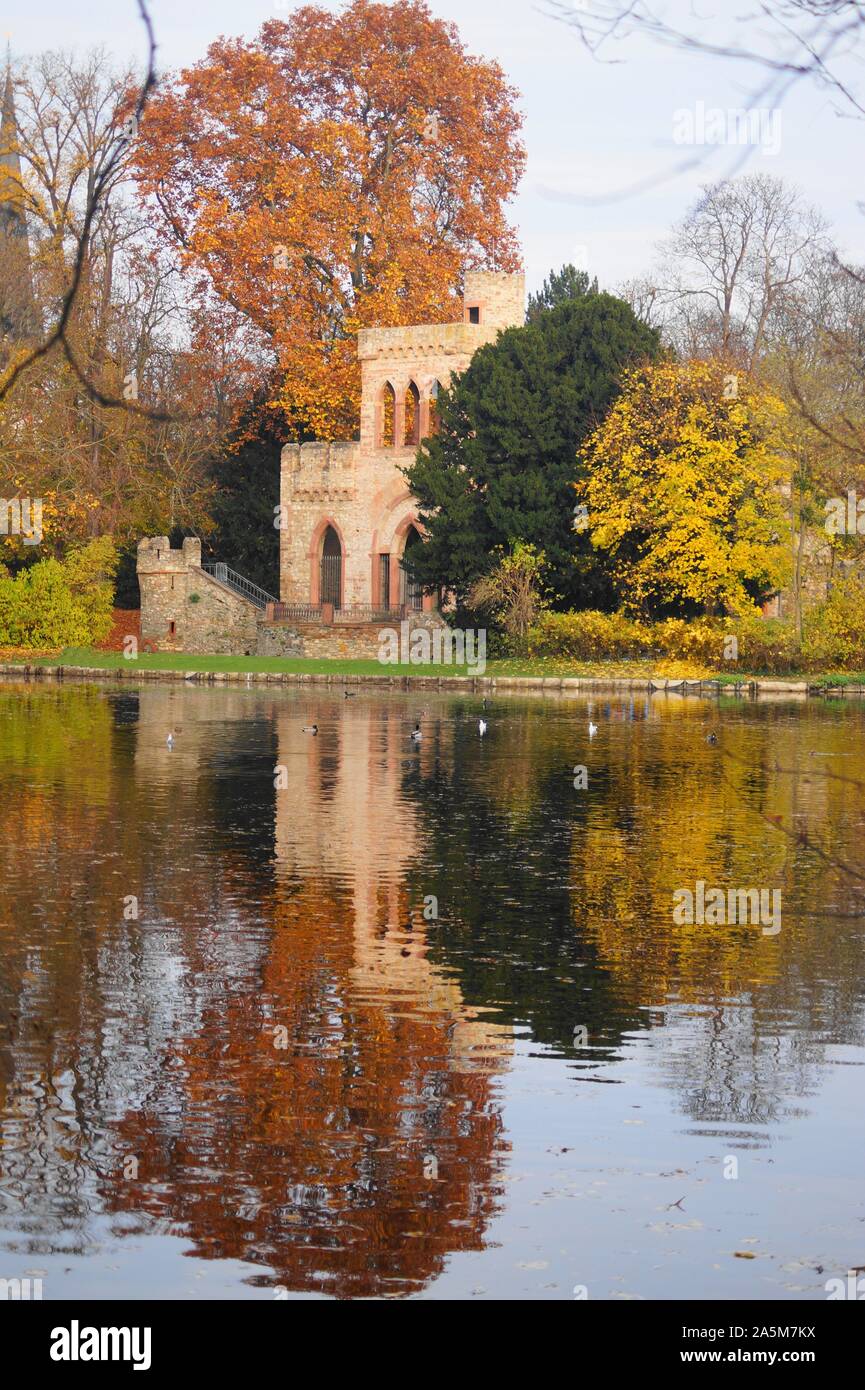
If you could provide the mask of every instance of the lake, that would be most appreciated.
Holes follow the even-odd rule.
[[[44,1297],[162,1299],[340,1297],[826,1300],[826,1283],[865,1263],[865,854],[865,706],[852,699],[758,702],[653,696],[481,698],[447,693],[304,687],[22,683],[0,684],[0,1278],[41,1278]],[[779,905],[778,917],[727,918],[752,888]]]

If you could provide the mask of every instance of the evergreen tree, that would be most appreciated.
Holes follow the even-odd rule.
[[[216,487],[212,511],[214,530],[205,539],[210,558],[222,561],[270,593],[279,594],[279,531],[276,525],[276,509],[280,500],[280,451],[288,435],[279,416],[262,408],[257,400],[250,407],[247,418],[241,421],[239,436],[244,441],[215,459],[210,474]]]
[[[546,311],[590,293],[598,294],[597,277],[590,282],[587,272],[578,269],[571,264],[567,264],[558,272],[552,271],[537,294],[529,294],[526,319],[528,323],[535,322]]]
[[[428,590],[450,590],[464,603],[474,582],[491,567],[493,550],[522,541],[544,551],[547,564],[545,579],[562,607],[608,606],[613,596],[602,561],[591,547],[587,531],[575,530],[577,451],[588,433],[602,421],[618,393],[621,371],[629,364],[658,355],[658,335],[639,321],[624,302],[608,294],[590,292],[539,315],[535,322],[508,330],[476,353],[468,369],[439,394],[439,432],[423,442],[413,464],[405,470],[428,539],[414,551],[408,568]]]

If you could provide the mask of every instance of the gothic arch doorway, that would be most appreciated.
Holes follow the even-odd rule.
[[[342,565],[343,561],[341,544],[338,535],[332,526],[328,525],[322,539],[320,563],[320,578],[319,591],[321,604],[330,603],[336,608],[341,607],[342,587]]]
[[[423,605],[423,587],[409,575],[401,563],[401,589],[400,602],[412,610],[420,610]],[[413,549],[422,544],[422,539],[416,527],[412,524],[407,531],[403,552],[403,561],[410,556]]]

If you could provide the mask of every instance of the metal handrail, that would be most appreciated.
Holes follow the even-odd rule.
[[[359,605],[334,610],[334,624],[341,624],[386,622],[400,619],[406,615],[405,605],[395,605],[389,608]]]
[[[260,609],[265,610],[268,604],[277,602],[275,597],[222,562],[203,562],[201,568],[217,580],[251,602]]]
[[[273,609],[273,620],[278,622],[293,619],[309,621],[321,620],[322,608],[315,605],[274,602]]]

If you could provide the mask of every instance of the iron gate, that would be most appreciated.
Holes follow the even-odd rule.
[[[324,540],[322,552],[320,572],[320,602],[333,604],[335,608],[340,608],[342,591],[341,580],[342,557],[339,539],[332,528],[328,528]]]

